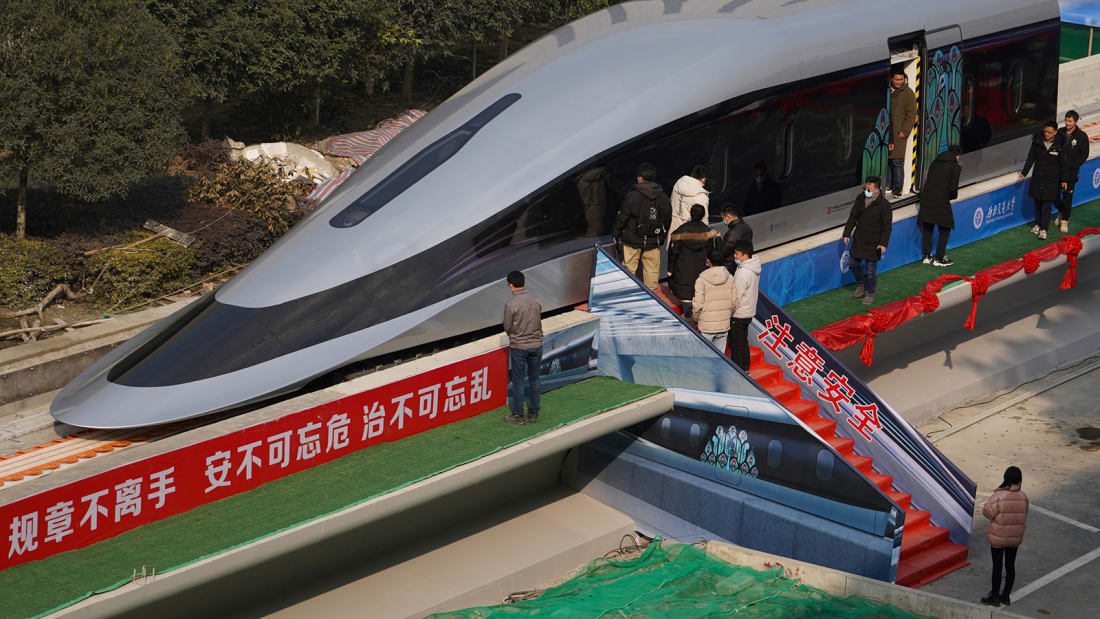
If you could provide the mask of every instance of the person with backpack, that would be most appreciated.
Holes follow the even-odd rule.
[[[982,603],[994,606],[1011,605],[1010,594],[1014,583],[1015,573],[1015,559],[1024,535],[1029,505],[1028,496],[1021,490],[1022,474],[1018,467],[1010,466],[1004,471],[1003,482],[986,502],[982,509],[982,515],[990,521],[987,537],[990,544],[993,568],[992,579],[992,588],[989,594],[981,599]],[[1005,569],[1005,577],[1003,590],[1001,586],[1002,562]]]
[[[642,163],[636,169],[637,183],[627,191],[615,220],[613,235],[616,243],[621,242],[623,246],[623,264],[631,273],[635,273],[640,262],[642,266],[642,278],[645,285],[654,292],[658,287],[658,274],[661,260],[660,251],[666,237],[671,218],[670,200],[656,180],[656,169],[652,163]]]
[[[718,233],[707,225],[703,220],[706,213],[705,208],[698,203],[690,207],[691,220],[674,230],[670,236],[669,255],[668,263],[670,272],[669,287],[674,295],[680,300],[683,315],[687,316],[691,315],[691,301],[695,292],[695,284],[698,277],[706,268],[706,258],[709,250],[717,246]]]

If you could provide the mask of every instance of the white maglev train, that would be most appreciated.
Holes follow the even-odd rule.
[[[925,76],[938,75],[918,88],[922,132],[912,175],[918,185],[927,156],[937,155],[946,139],[963,145],[965,183],[1010,171],[1023,159],[1031,134],[1054,116],[1059,37],[1057,0],[970,0],[966,2],[890,0],[749,0],[684,2],[667,0],[619,4],[566,25],[504,60],[399,135],[272,248],[228,283],[130,340],[81,373],[55,398],[50,411],[59,421],[93,429],[143,426],[210,414],[285,393],[345,364],[491,326],[510,295],[502,279],[510,270],[522,270],[547,311],[584,301],[587,294],[594,242],[608,240],[622,187],[632,182],[639,162],[654,162],[666,191],[695,164],[707,165],[713,217],[724,202],[741,205],[756,162],[765,162],[782,193],[781,201],[747,212],[758,248],[770,246],[843,224],[851,198],[873,165],[891,65],[900,51],[923,62]]]

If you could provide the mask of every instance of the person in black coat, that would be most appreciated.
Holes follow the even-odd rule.
[[[849,253],[849,267],[856,279],[857,287],[853,294],[855,298],[863,297],[863,305],[873,305],[877,279],[877,264],[886,250],[892,230],[892,207],[882,194],[880,177],[870,175],[866,180],[863,192],[856,197],[843,233],[844,245],[852,244]]]
[[[946,267],[954,264],[945,254],[951,231],[955,227],[951,201],[957,197],[961,168],[958,162],[961,152],[958,146],[952,145],[935,159],[928,169],[926,180],[920,194],[920,202],[918,218],[922,234],[922,254],[924,263],[940,267]],[[934,258],[931,253],[933,229],[939,227],[937,250]]]
[[[1069,110],[1065,116],[1065,127],[1059,130],[1064,139],[1063,156],[1064,162],[1062,183],[1061,184],[1062,194],[1058,202],[1059,215],[1055,217],[1054,225],[1060,225],[1061,233],[1067,233],[1075,186],[1078,180],[1080,167],[1086,162],[1089,156],[1089,136],[1077,126],[1079,115],[1075,110]]]
[[[736,272],[737,265],[733,255],[735,245],[742,240],[752,243],[753,237],[753,231],[749,224],[741,218],[735,206],[728,202],[721,209],[722,220],[727,224],[727,230],[722,237],[720,252],[722,263],[732,275]]]
[[[706,263],[708,253],[716,244],[718,233],[702,221],[707,211],[701,204],[695,204],[690,209],[691,220],[675,230],[670,237],[668,265],[670,273],[669,286],[673,294],[681,300],[683,315],[691,316],[691,303],[694,296],[696,279],[707,268]]]
[[[671,209],[670,198],[656,182],[656,169],[651,163],[641,163],[637,169],[637,183],[626,192],[613,226],[614,239],[623,243],[623,264],[633,274],[641,261],[644,284],[655,292],[658,286],[658,272],[661,260],[660,249],[663,245],[671,219]]]
[[[1046,239],[1050,220],[1052,204],[1059,199],[1065,163],[1062,153],[1065,137],[1059,133],[1056,123],[1048,122],[1042,131],[1036,134],[1033,138],[1025,165],[1018,177],[1022,181],[1034,167],[1034,172],[1029,189],[1029,196],[1035,200],[1035,220],[1031,232],[1041,239]]]
[[[611,213],[608,208],[610,202],[609,194],[622,195],[624,189],[605,167],[599,166],[586,171],[577,178],[576,185],[580,196],[586,222],[586,228],[585,237],[595,237],[608,231]]]

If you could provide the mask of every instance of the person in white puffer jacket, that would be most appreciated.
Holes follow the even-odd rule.
[[[761,263],[759,258],[753,256],[753,246],[748,240],[739,240],[734,244],[733,257],[738,266],[734,275],[734,301],[729,338],[732,360],[747,373],[749,368],[748,330],[757,308]]]
[[[682,176],[675,184],[670,197],[672,212],[670,230],[675,231],[682,225],[691,221],[690,213],[691,207],[695,204],[700,204],[704,209],[703,223],[709,223],[709,192],[704,189],[707,171],[703,165],[695,165],[689,175]],[[668,242],[666,237],[666,247]]]

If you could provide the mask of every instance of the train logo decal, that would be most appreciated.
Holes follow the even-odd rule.
[[[1092,178],[1092,182],[1094,189],[1100,188],[1100,168],[1097,168],[1094,172]]]
[[[979,229],[982,225],[984,218],[984,209],[980,207],[975,209],[973,217],[973,225],[975,229]]]
[[[839,266],[841,273],[849,273],[850,257],[849,250],[845,250],[840,257],[840,261]]]
[[[748,436],[745,430],[738,431],[735,426],[731,425],[726,428],[719,425],[700,456],[700,461],[714,465],[720,469],[735,471],[755,478],[759,476],[754,450],[748,441]]]

